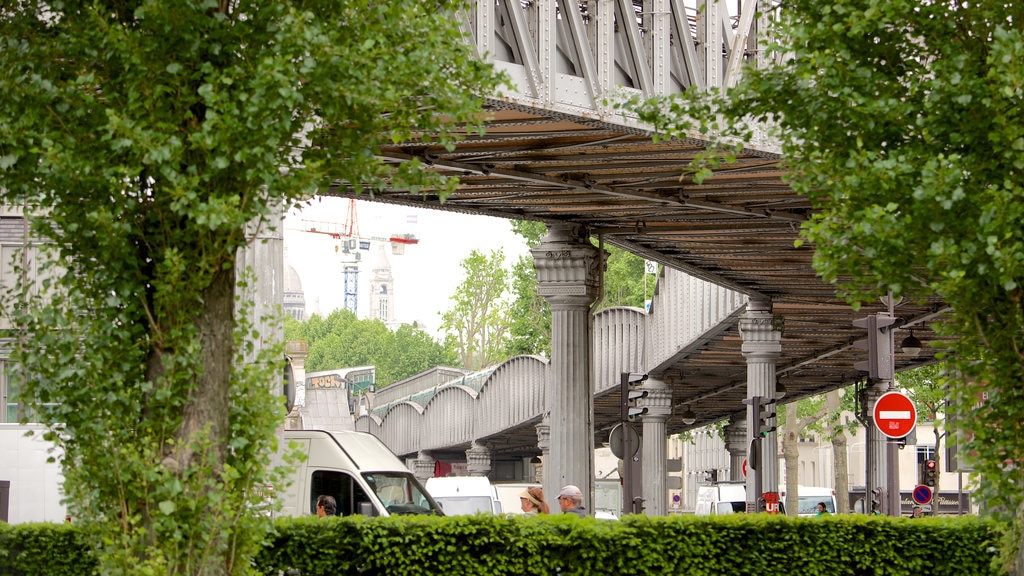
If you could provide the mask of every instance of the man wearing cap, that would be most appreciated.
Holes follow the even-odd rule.
[[[583,499],[581,490],[577,487],[573,485],[568,485],[561,488],[558,497],[559,505],[563,513],[574,514],[580,517],[588,516],[582,504]]]

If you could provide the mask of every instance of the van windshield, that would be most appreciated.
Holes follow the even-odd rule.
[[[835,514],[834,502],[832,496],[799,496],[798,501],[798,514],[803,515],[813,515],[817,514],[817,503],[824,503],[827,514]]]
[[[395,515],[424,514],[433,514],[442,515],[437,505],[425,492],[411,474],[398,472],[376,472],[372,473],[364,473],[363,477],[390,514]]]

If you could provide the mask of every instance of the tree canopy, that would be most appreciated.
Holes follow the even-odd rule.
[[[307,373],[351,367],[371,365],[375,367],[375,386],[383,387],[437,366],[450,366],[458,364],[458,357],[422,330],[412,325],[404,324],[392,332],[379,320],[360,320],[349,310],[336,310],[324,318],[316,314],[302,323],[291,318],[285,320],[285,340],[305,340],[308,345],[308,355],[305,361],[305,369]]]
[[[5,306],[14,325],[23,399],[50,404],[49,423],[57,424],[72,515],[89,523],[104,573],[242,573],[261,534],[252,487],[273,477],[264,470],[282,410],[268,393],[280,372],[280,334],[259,334],[246,318],[253,306],[237,291],[238,278],[252,278],[236,264],[240,249],[252,248],[253,232],[274,224],[273,211],[337,182],[368,191],[381,187],[454,186],[415,162],[386,166],[374,153],[380,144],[433,134],[447,144],[479,120],[480,95],[493,93],[499,79],[475,55],[452,17],[460,2],[437,4],[415,1],[229,1],[164,2],[149,0],[78,3],[26,0],[4,3],[0,18],[0,194],[3,202],[35,214],[34,231],[54,249],[50,262],[67,271],[44,272],[46,300],[33,299],[36,288],[22,287]]]
[[[802,228],[802,238],[815,246],[815,268],[854,303],[871,300],[890,292],[912,298],[937,295],[953,308],[948,320],[936,327],[946,339],[947,358],[956,374],[951,391],[960,410],[975,404],[983,392],[989,400],[974,410],[970,422],[977,468],[985,475],[987,502],[1018,516],[1024,509],[1024,440],[1016,430],[1024,415],[1024,252],[1022,153],[1024,149],[1024,4],[994,0],[947,2],[848,0],[825,2],[797,0],[781,4],[774,32],[779,44],[768,48],[766,61],[778,55],[777,63],[746,72],[744,78],[724,96],[691,93],[685,100],[646,102],[640,113],[671,135],[716,132],[720,142],[750,141],[751,126],[770,126],[780,142],[793,188],[811,199],[816,213]]]

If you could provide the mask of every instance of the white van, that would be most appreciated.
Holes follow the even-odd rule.
[[[316,500],[321,495],[331,495],[337,503],[337,515],[344,516],[355,514],[370,516],[384,516],[410,514],[432,514],[443,515],[439,507],[405,466],[380,440],[370,434],[359,432],[328,432],[320,430],[284,430],[282,450],[290,444],[296,445],[303,456],[290,478],[290,483],[278,497],[281,501],[281,514],[287,516],[312,515],[316,513]]]
[[[719,515],[737,513],[746,513],[746,488],[744,482],[730,482],[726,481],[708,485],[698,486],[697,499],[695,509],[695,514],[700,516]]]
[[[479,513],[501,514],[503,507],[496,489],[486,477],[465,477],[440,477],[427,479],[425,486],[426,490],[440,506],[445,515],[469,515]]]
[[[827,514],[831,515],[836,513],[836,500],[834,490],[826,487],[802,486],[798,486],[798,500],[797,515],[803,517],[817,516],[817,504],[824,502]],[[784,501],[786,492],[781,492],[780,496]]]

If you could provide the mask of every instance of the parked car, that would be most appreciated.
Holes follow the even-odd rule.
[[[481,513],[502,514],[503,506],[498,496],[498,492],[486,477],[463,476],[465,477],[447,477],[429,478],[426,482],[426,489],[439,505],[446,515],[461,515]]]

